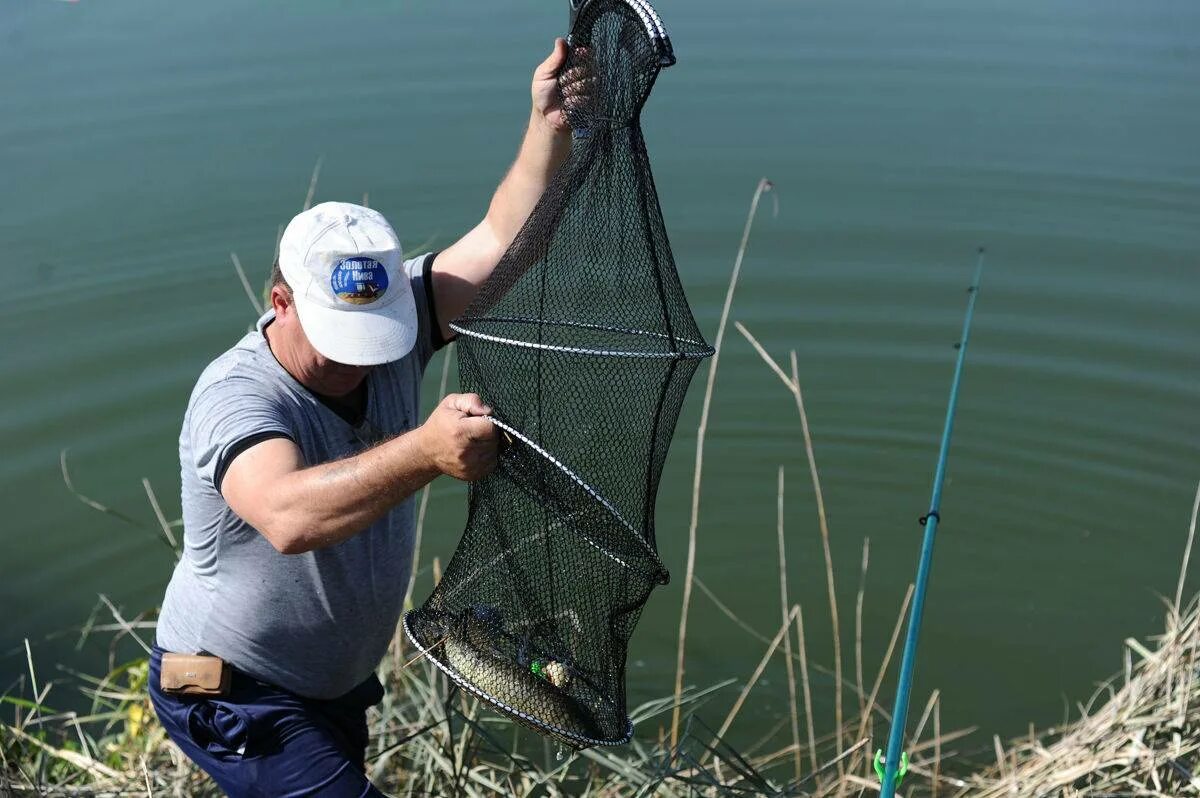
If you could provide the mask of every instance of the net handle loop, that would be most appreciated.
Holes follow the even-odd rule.
[[[663,67],[672,66],[677,62],[670,39],[660,18],[651,5],[643,0],[621,0],[621,2],[635,12],[641,20],[648,36],[654,44],[659,54],[659,64]],[[567,38],[567,43],[572,46],[576,46],[577,34],[583,31],[585,27],[594,24],[596,18],[588,12],[601,5],[597,0],[569,0],[570,12],[570,32]]]

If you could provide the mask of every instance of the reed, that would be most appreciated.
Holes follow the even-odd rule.
[[[761,178],[753,195],[721,311],[714,343],[714,354],[710,360],[697,434],[690,519],[688,533],[688,545],[679,625],[674,690],[677,708],[673,712],[671,722],[671,747],[678,745],[680,720],[679,700],[683,690],[687,630],[695,568],[700,499],[704,456],[704,447],[717,371],[722,351],[726,327],[753,223],[762,195],[774,187],[767,178]]]
[[[785,626],[789,626],[786,545],[785,541],[784,504],[785,474],[784,466],[780,466],[778,472],[777,495],[777,535],[780,581],[780,604]],[[802,772],[801,764],[802,760],[799,731],[798,708],[794,662],[791,644],[791,635],[789,630],[784,637],[784,657],[786,669],[789,701],[789,715],[793,745],[795,749],[795,777],[797,781],[801,778]]]
[[[790,377],[741,322],[735,322],[735,327],[750,343],[763,360],[782,381],[793,396],[797,407],[816,504],[825,568],[826,583],[833,640],[833,664],[835,687],[834,709],[836,727],[840,730],[844,727],[843,713],[842,650],[838,605],[829,533],[823,493],[821,486],[808,419],[798,376],[798,363],[795,349],[790,352],[791,373]],[[837,752],[840,758],[842,751],[842,739],[840,731],[837,738]]]
[[[260,315],[264,313],[265,309],[262,301],[257,297],[252,288],[249,280],[240,260],[236,252],[231,252],[230,255],[233,266],[245,293],[256,313]]]

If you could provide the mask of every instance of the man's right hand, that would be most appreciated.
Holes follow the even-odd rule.
[[[416,430],[420,437],[421,447],[432,465],[440,472],[465,481],[475,481],[491,473],[496,468],[499,448],[499,430],[487,417],[492,411],[477,394],[449,394],[443,399],[421,427]]]

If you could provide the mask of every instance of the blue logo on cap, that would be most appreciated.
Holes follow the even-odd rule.
[[[331,277],[331,285],[333,292],[339,299],[354,304],[370,304],[382,297],[388,286],[388,277],[385,267],[375,259],[364,257],[346,258],[334,266]]]

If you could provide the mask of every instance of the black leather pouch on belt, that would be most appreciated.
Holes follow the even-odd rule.
[[[206,655],[192,655],[173,653],[164,653],[161,660],[160,677],[160,689],[166,694],[218,697],[228,695],[232,674],[232,668],[224,661],[218,657]]]

